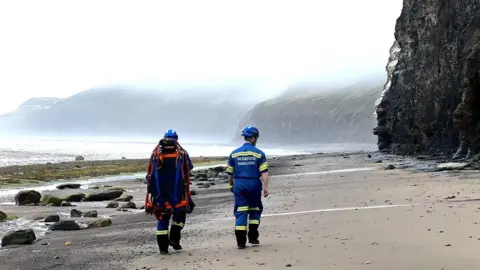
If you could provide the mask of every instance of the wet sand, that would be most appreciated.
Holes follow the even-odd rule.
[[[197,207],[188,218],[182,238],[183,251],[160,257],[155,240],[155,218],[141,213],[116,211],[93,205],[77,205],[83,209],[95,209],[102,215],[112,216],[113,226],[69,232],[51,232],[32,245],[0,250],[1,269],[281,269],[285,268],[302,269],[423,269],[477,269],[480,265],[480,258],[477,253],[480,248],[479,190],[480,174],[475,171],[449,172],[423,172],[412,169],[384,170],[389,160],[376,154],[370,159],[364,154],[353,154],[345,158],[341,155],[317,155],[279,158],[271,161],[271,195],[264,200],[265,210],[260,227],[261,245],[237,251],[233,231],[232,205],[233,198],[226,185],[215,185],[208,189],[198,189],[200,194],[194,197]],[[144,184],[134,180],[109,184],[126,188],[132,194],[137,205],[143,205]],[[47,214],[53,207],[22,208],[23,214],[16,207],[2,205],[0,211],[17,211],[19,215]],[[401,158],[390,158],[393,165]],[[64,246],[65,241],[72,241],[72,246]],[[454,199],[446,200],[450,195],[455,195]],[[383,158],[383,164],[374,162]]]

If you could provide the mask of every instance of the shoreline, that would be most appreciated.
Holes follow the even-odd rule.
[[[53,162],[6,166],[0,166],[0,189],[20,188],[42,186],[46,184],[67,182],[72,181],[84,181],[92,178],[125,177],[145,173],[148,165],[148,159],[118,159],[92,160]],[[439,163],[458,162],[462,163],[462,161],[451,161],[445,158],[430,156],[411,156],[399,155],[392,153],[382,153],[377,150],[373,151],[367,150],[347,151],[327,152],[316,152],[275,156],[268,157],[269,160],[282,159],[293,159],[312,156],[333,157],[356,155],[367,155],[381,156],[385,159],[400,160],[407,161],[407,167],[414,167],[420,170],[428,170],[433,167],[428,168],[422,165]],[[195,168],[221,165],[227,162],[228,156],[200,156],[191,158]],[[473,170],[480,170],[480,165],[475,164],[474,160],[468,162]]]
[[[102,178],[112,176],[122,176],[147,172],[146,171],[149,159],[107,159],[105,160],[91,160],[52,162],[31,164],[4,166],[0,166],[0,189],[13,188],[20,188],[30,186],[37,186],[54,182],[62,182],[86,180],[89,178]],[[316,155],[321,155],[325,157],[332,157],[346,155],[355,155],[360,154],[375,153],[379,151],[360,150],[362,151],[350,151],[328,152],[325,153],[319,152],[273,156],[267,158],[273,160],[277,158],[289,158]],[[191,158],[195,167],[200,167],[215,165],[220,165],[226,163],[228,156],[200,156]]]
[[[0,188],[21,187],[35,185],[47,184],[56,181],[76,181],[91,177],[100,178],[98,177],[116,176],[146,172],[148,165],[148,159],[122,159],[118,160],[91,160],[51,163],[19,165],[0,167]],[[194,167],[214,165],[219,165],[226,162],[227,157],[191,157]]]

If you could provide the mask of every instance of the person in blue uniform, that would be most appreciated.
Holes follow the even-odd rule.
[[[230,186],[230,190],[234,195],[234,200],[235,232],[238,249],[245,249],[248,237],[248,242],[255,245],[259,243],[259,236],[258,227],[259,229],[261,215],[263,211],[262,196],[262,188],[263,190],[263,196],[267,197],[269,193],[268,164],[266,157],[263,151],[256,147],[257,141],[259,137],[259,130],[253,126],[246,126],[243,130],[241,135],[245,138],[245,143],[240,147],[232,151],[228,159],[227,170]]]
[[[186,214],[191,213],[196,206],[190,196],[189,183],[190,172],[193,168],[193,164],[186,150],[182,148],[178,141],[178,136],[176,132],[170,129],[164,134],[164,138],[161,140],[152,153],[147,174],[147,179],[146,212],[156,216],[157,220],[157,241],[161,254],[168,254],[168,250],[169,244],[175,250],[181,250],[182,246],[180,245],[181,233],[186,220]],[[170,219],[172,219],[172,223],[169,230]]]

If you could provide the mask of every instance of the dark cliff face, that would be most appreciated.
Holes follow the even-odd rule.
[[[373,133],[378,136],[378,146],[380,150],[389,150],[396,153],[409,154],[427,153],[432,154],[451,154],[461,145],[458,154],[466,155],[468,149],[478,151],[479,145],[479,134],[480,89],[477,81],[480,58],[478,54],[480,34],[480,0],[404,0],[401,14],[397,21],[395,31],[395,42],[391,50],[391,56],[387,68],[389,78],[382,94],[376,104],[377,126]]]

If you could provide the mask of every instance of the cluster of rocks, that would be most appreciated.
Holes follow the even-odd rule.
[[[18,192],[15,196],[15,201],[17,205],[30,206],[72,206],[71,202],[94,201],[105,201],[119,199],[123,194],[124,190],[120,188],[110,187],[106,190],[97,192],[93,192],[87,195],[83,193],[77,193],[71,194],[63,198],[51,195],[47,195],[43,196],[37,191],[33,190],[26,190]],[[57,189],[63,190],[64,189],[76,189],[80,188],[80,184],[64,184],[57,186]],[[123,198],[122,197],[121,201],[129,201],[128,196],[127,196]]]
[[[75,220],[71,219],[61,219],[59,215],[48,215],[44,220],[45,223],[50,223],[49,228],[50,231],[72,231],[84,229],[90,229],[95,228],[106,227],[112,225],[112,220],[108,218],[101,218],[91,221],[84,227],[80,226]],[[20,245],[31,244],[37,239],[35,233],[32,229],[22,229],[20,230],[10,231],[3,237],[1,242],[1,246]],[[96,218],[98,217],[98,212],[95,210],[88,211],[84,213],[76,209],[72,209],[70,214],[71,218],[81,217]],[[3,214],[0,212],[0,216]]]
[[[207,188],[218,183],[227,183],[228,175],[226,172],[226,166],[219,166],[211,168],[202,170],[191,171],[190,181],[200,188]],[[195,191],[192,192],[195,193]]]
[[[117,211],[128,211],[128,209],[138,209],[134,202],[130,201],[134,198],[130,195],[123,195],[125,190],[113,187],[103,186],[107,190],[93,192],[89,194],[79,193],[70,194],[62,198],[51,195],[46,195],[42,196],[38,191],[32,190],[26,190],[18,192],[15,196],[15,201],[18,206],[56,206],[60,207],[73,206],[70,202],[89,202],[110,201],[105,208],[117,208]],[[61,219],[59,215],[48,215],[43,221],[48,224],[49,231],[71,231],[85,229],[98,228],[112,225],[112,220],[108,218],[99,218],[98,211],[94,210],[83,212],[77,209],[71,209],[69,219]],[[24,229],[8,232],[2,239],[1,246],[28,244],[32,244],[37,239],[35,233],[32,229]],[[56,187],[60,190],[71,189],[79,189],[81,184],[62,184]],[[82,218],[94,219],[86,224],[86,226],[82,226],[73,218]],[[0,211],[0,223],[14,218]],[[100,187],[93,187],[93,189],[99,189]]]
[[[88,194],[82,193],[73,193],[61,198],[53,195],[43,195],[35,190],[26,190],[18,192],[15,196],[16,205],[23,206],[45,206],[68,207],[73,207],[72,202],[89,202],[110,201],[105,208],[116,208],[117,211],[127,211],[130,209],[138,209],[135,203],[132,202],[133,196],[129,195],[123,195],[125,189],[108,186],[93,186],[89,188],[94,190],[102,188],[102,191],[96,191]],[[99,215],[97,210],[91,210],[84,213],[77,209],[71,209],[69,219],[61,219],[59,215],[49,215],[44,220],[45,223],[49,223],[49,230],[54,231],[70,231],[111,226],[112,220],[108,218],[98,218]],[[218,183],[226,183],[228,176],[226,172],[226,166],[219,166],[211,168],[193,171],[190,181],[200,188],[207,188]],[[37,239],[35,233],[32,229],[25,229],[8,232],[2,239],[2,246],[26,244],[31,244]],[[80,189],[81,185],[74,183],[67,183],[56,186],[58,190]],[[84,226],[80,226],[75,219],[80,217],[95,219]],[[0,211],[0,222],[8,220],[11,217]],[[190,194],[195,195],[197,192],[193,189]],[[144,209],[143,205],[140,209]]]

